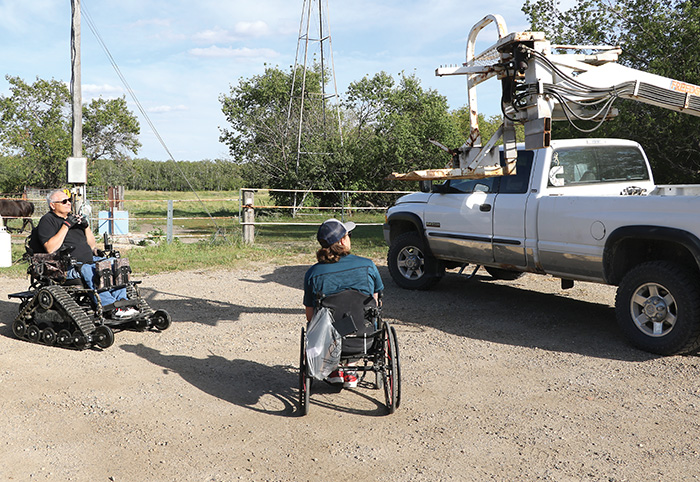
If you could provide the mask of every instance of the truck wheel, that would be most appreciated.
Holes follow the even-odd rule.
[[[391,245],[388,254],[388,267],[393,280],[401,287],[406,289],[427,290],[436,284],[444,274],[444,266],[437,259],[425,254],[424,240],[415,232],[407,232],[398,236]]]
[[[523,272],[515,271],[492,267],[484,266],[484,268],[494,279],[511,281],[520,278],[524,274]]]
[[[700,346],[700,288],[697,276],[692,272],[678,265],[665,261],[652,261],[639,265],[628,272],[618,287],[615,305],[616,315],[620,328],[634,346],[646,351],[663,355],[670,355],[692,351]]]

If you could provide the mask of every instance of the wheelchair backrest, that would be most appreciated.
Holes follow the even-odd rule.
[[[40,253],[46,253],[46,249],[39,240],[37,234],[37,227],[34,227],[31,231],[29,235],[25,240],[25,256],[30,257],[35,254]]]
[[[377,320],[379,313],[377,303],[373,296],[369,296],[358,291],[354,290],[347,290],[328,296],[320,296],[318,303],[318,308],[323,307],[328,307],[331,311],[336,322],[340,322],[343,318],[352,317],[354,323],[357,330],[355,336],[369,335],[377,330]]]

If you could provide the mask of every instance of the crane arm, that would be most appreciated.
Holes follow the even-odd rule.
[[[500,15],[489,15],[473,26],[467,39],[466,60],[462,65],[436,68],[436,76],[466,75],[471,128],[468,140],[458,149],[454,150],[452,166],[439,170],[417,171],[406,174],[392,174],[391,179],[431,179],[476,178],[514,173],[517,154],[515,139],[515,124],[524,124],[525,148],[529,150],[548,147],[551,139],[551,121],[567,120],[581,130],[586,130],[576,125],[577,121],[592,121],[598,125],[618,114],[612,103],[620,97],[695,116],[700,116],[700,86],[630,68],[617,63],[621,48],[612,46],[578,45],[552,45],[542,32],[519,32],[507,33],[505,22]],[[482,147],[478,123],[476,85],[494,77],[501,81],[503,124],[497,133]],[[493,22],[497,26],[498,41],[479,54],[475,53],[476,38],[481,31]],[[505,165],[501,165],[495,144],[503,138]]]

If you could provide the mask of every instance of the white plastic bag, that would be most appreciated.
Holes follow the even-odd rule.
[[[339,364],[342,346],[342,338],[332,324],[333,320],[330,310],[325,306],[315,313],[308,325],[307,332],[307,342],[306,351],[308,366],[308,374],[314,378],[319,380],[323,380],[333,371],[337,368]]]

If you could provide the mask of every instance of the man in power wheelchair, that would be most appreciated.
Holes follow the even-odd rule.
[[[55,190],[47,196],[50,210],[40,221],[25,243],[29,263],[30,287],[27,291],[8,295],[20,300],[19,313],[11,326],[16,337],[33,342],[80,349],[96,345],[102,348],[110,347],[114,341],[114,331],[130,328],[141,330],[152,328],[162,331],[168,328],[172,320],[165,310],[153,311],[140,295],[137,286],[140,282],[128,279],[131,270],[127,259],[121,258],[119,252],[114,250],[105,234],[105,251],[98,250],[91,230],[82,218],[70,212],[70,200],[64,190]]]
[[[375,388],[384,387],[386,403],[389,413],[393,413],[400,403],[400,370],[396,332],[381,316],[380,295],[383,289],[383,284],[377,268],[371,260],[351,255],[350,233],[356,227],[353,222],[343,223],[335,219],[329,219],[320,226],[317,235],[321,247],[317,252],[318,262],[307,271],[304,280],[304,302],[308,327],[302,328],[299,377],[301,413],[305,415],[309,410],[309,402],[312,379],[324,380],[329,383],[351,388],[358,386],[358,373],[363,381],[368,372],[375,372]]]

